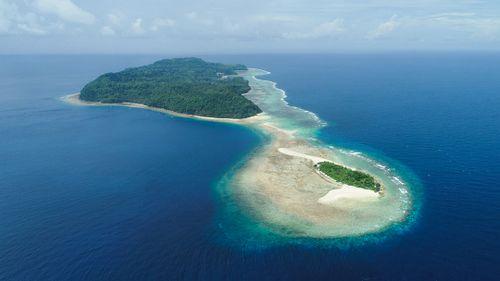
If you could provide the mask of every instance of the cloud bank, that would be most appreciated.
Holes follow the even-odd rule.
[[[33,42],[42,42],[46,52],[71,51],[63,46],[79,46],[86,51],[99,52],[152,52],[180,50],[194,52],[258,52],[287,50],[310,51],[372,49],[482,48],[495,49],[500,48],[500,4],[486,1],[454,0],[391,1],[387,0],[350,1],[340,0],[321,1],[291,0],[256,0],[251,4],[241,0],[222,0],[214,2],[191,0],[161,2],[153,0],[134,1],[123,0],[118,7],[115,1],[106,0],[0,0],[0,34],[6,44],[0,45],[0,53],[18,51],[29,52],[35,48]]]
[[[35,0],[34,5],[40,12],[55,15],[64,21],[85,24],[91,24],[95,22],[95,16],[79,7],[70,0]]]

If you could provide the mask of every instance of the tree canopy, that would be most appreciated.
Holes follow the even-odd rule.
[[[371,176],[365,173],[358,171],[352,170],[348,168],[329,162],[319,162],[318,165],[319,170],[336,181],[349,185],[366,189],[372,190],[376,192],[380,191],[381,185]]]
[[[234,76],[238,70],[247,70],[246,66],[239,64],[232,65],[206,62],[198,58],[177,58],[161,60],[149,65],[126,69],[116,73],[106,73],[86,85],[81,91],[80,96],[82,100],[95,102],[110,103],[132,102],[165,109],[181,113],[223,118],[246,118],[257,114],[261,112],[260,108],[242,95],[250,90],[248,82],[242,78]]]

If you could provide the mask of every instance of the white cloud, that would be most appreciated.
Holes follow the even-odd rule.
[[[78,23],[85,24],[91,24],[95,22],[95,17],[90,13],[86,11],[79,7],[70,0],[35,0],[34,4],[36,8],[42,12],[49,14],[53,14],[57,16],[61,19],[68,22]]]
[[[111,13],[107,15],[107,18],[110,23],[114,25],[120,25],[122,23],[124,15],[120,13]]]
[[[376,29],[369,33],[367,37],[370,39],[378,39],[383,37],[392,32],[401,24],[398,20],[397,22],[397,16],[393,15],[389,20],[385,22],[380,24]]]
[[[311,31],[305,32],[287,32],[283,33],[283,37],[287,39],[315,39],[329,37],[333,37],[337,36],[341,34],[346,30],[343,19],[335,19],[335,20],[322,23],[314,27]]]
[[[22,23],[21,23],[17,25],[19,29],[26,32],[26,33],[38,35],[43,35],[47,33],[45,30],[39,27],[26,24]]]
[[[344,21],[341,19],[336,19],[336,20],[323,23],[314,28],[313,32],[312,33],[312,37],[315,38],[329,36],[335,35],[344,32],[345,28],[344,25]]]
[[[175,25],[175,21],[169,18],[155,18],[151,27],[151,30],[156,31],[157,31],[163,28],[167,28],[171,27]]]
[[[250,20],[254,22],[263,23],[269,23],[274,22],[274,23],[278,22],[285,23],[290,23],[298,21],[298,18],[294,16],[282,14],[258,14],[250,17]]]
[[[18,23],[17,26],[19,29],[29,34],[42,35],[46,34],[48,32],[43,28],[42,28],[38,22],[38,18],[35,14],[31,13],[29,13],[24,16],[24,20],[23,21]]]
[[[0,1],[0,34],[5,34],[10,32],[12,28],[12,17],[17,17],[17,8],[15,5],[8,3],[4,1]]]
[[[226,18],[226,19],[223,20],[223,22],[222,26],[224,30],[231,34],[240,31],[241,28],[240,24],[236,23],[231,21]]]
[[[450,30],[453,30],[462,34],[469,34],[474,38],[478,38],[490,40],[496,40],[500,39],[500,18],[476,17],[469,16],[471,17],[448,17],[430,18],[426,21],[434,26],[439,26],[444,27]]]
[[[475,16],[475,13],[454,12],[453,12],[447,12],[449,13],[444,13],[434,14],[427,17],[431,19],[452,18],[458,18],[471,17]]]
[[[0,34],[20,34],[24,33],[38,35],[42,35],[47,33],[46,28],[42,27],[42,19],[37,15],[33,13],[21,13],[19,10],[17,5],[6,1],[0,0]],[[54,28],[51,25],[50,28]]]
[[[132,22],[131,29],[132,33],[137,34],[143,34],[145,32],[142,23],[142,18],[137,18]]]
[[[500,18],[488,18],[484,19],[479,19],[468,22],[472,30],[473,37],[478,38],[485,39],[493,41],[497,41],[500,40]]]
[[[210,26],[214,24],[215,22],[213,19],[207,18],[201,16],[196,12],[192,11],[194,12],[187,13],[186,16],[185,14],[186,18],[195,23],[207,26]]]
[[[334,48],[345,49],[398,48],[483,48],[500,49],[500,6],[484,0],[423,0],[419,1],[399,0],[350,0],[313,1],[259,0],[243,9],[237,1],[223,0],[216,3],[200,2],[195,8],[190,1],[155,1],[155,5],[134,4],[124,0],[117,6],[101,5],[94,0],[0,0],[0,36],[9,35],[8,44],[0,44],[0,51],[16,44],[25,50],[39,51],[38,46],[23,45],[23,37],[58,34],[45,39],[44,47],[53,51],[64,50],[64,41],[77,35],[90,48],[97,51],[106,50],[110,46],[94,39],[114,35],[111,40],[122,43],[120,48],[131,50],[138,44],[137,48],[146,51],[155,50],[167,42],[172,50],[199,50],[242,51],[306,50],[310,51]],[[480,2],[485,5],[471,5]],[[372,38],[371,44],[365,44]]]
[[[448,12],[446,13],[432,14],[428,16],[421,17],[405,20],[405,27],[408,22],[416,29],[426,28],[435,34],[442,34],[442,38],[448,40],[476,42],[500,41],[500,17],[496,16],[484,16],[470,12]]]
[[[116,33],[113,28],[112,28],[109,26],[103,26],[100,31],[102,35],[108,36],[112,36],[116,34]]]

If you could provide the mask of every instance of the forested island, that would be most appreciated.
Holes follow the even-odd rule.
[[[232,65],[206,62],[198,58],[178,58],[161,60],[149,65],[126,69],[116,73],[106,73],[86,85],[80,92],[80,99],[87,102],[120,103],[126,102],[142,104],[185,114],[223,118],[246,118],[262,112],[260,108],[242,95],[250,90],[249,82],[241,77],[234,76],[240,70],[247,70],[246,66],[239,64]]]
[[[358,187],[375,191],[376,192],[380,192],[381,186],[372,176],[362,172],[353,170],[330,162],[321,162],[316,165],[320,172],[337,181],[351,186]]]

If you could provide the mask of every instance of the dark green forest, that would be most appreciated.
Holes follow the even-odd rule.
[[[380,191],[381,185],[371,176],[365,173],[357,171],[352,170],[342,166],[329,162],[322,162],[318,164],[319,170],[328,176],[337,181],[348,185],[362,188],[372,190],[376,192]]]
[[[246,66],[240,64],[232,65],[206,62],[198,58],[177,58],[161,60],[149,65],[126,69],[116,73],[106,73],[86,85],[81,91],[80,96],[82,100],[95,102],[110,103],[132,102],[165,109],[180,113],[223,118],[246,118],[257,114],[261,112],[260,108],[242,95],[250,90],[248,82],[242,78],[233,76],[239,70],[247,70]]]

